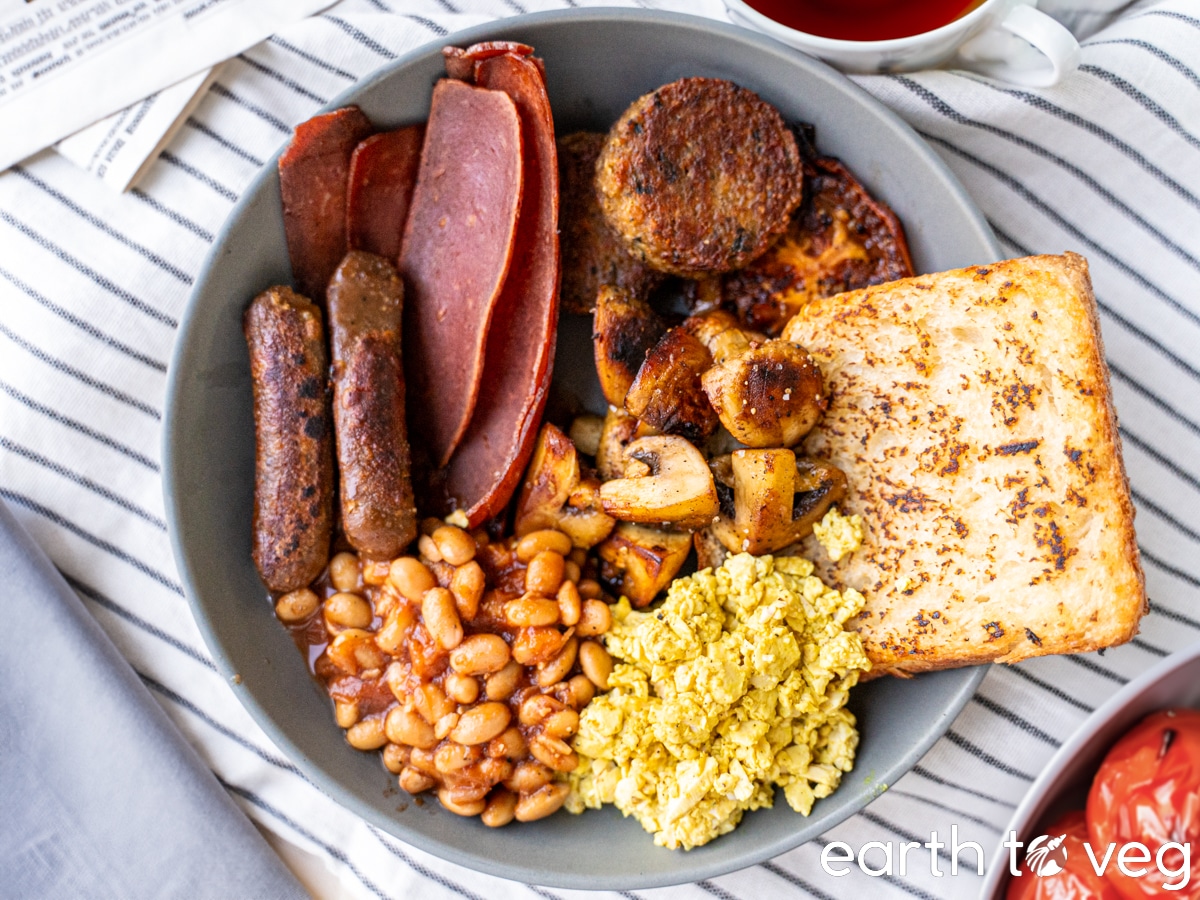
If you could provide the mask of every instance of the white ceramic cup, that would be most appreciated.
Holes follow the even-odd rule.
[[[986,0],[971,12],[939,28],[916,35],[886,40],[858,41],[826,38],[786,27],[751,8],[741,0],[723,0],[733,21],[818,57],[847,72],[864,73],[907,71],[932,67],[948,63],[1015,84],[1042,87],[1054,85],[1078,66],[1080,51],[1078,42],[1064,26],[1035,8],[1036,0]]]

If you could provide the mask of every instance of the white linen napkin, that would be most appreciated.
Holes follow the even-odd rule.
[[[320,105],[388,60],[463,27],[518,12],[591,4],[581,0],[346,0],[320,16],[300,22],[232,60],[137,190],[120,197],[55,154],[43,154],[0,177],[0,495],[47,552],[179,727],[254,821],[331,862],[354,897],[583,897],[582,893],[517,885],[442,862],[379,832],[323,796],[269,743],[217,674],[182,597],[163,522],[158,459],[165,367],[190,286],[216,231],[258,169]],[[1074,250],[1088,257],[1097,294],[1153,611],[1132,643],[1103,654],[1042,659],[990,672],[977,696],[919,765],[861,813],[817,841],[765,864],[704,883],[635,894],[655,898],[730,897],[974,897],[980,888],[972,850],[950,876],[950,852],[910,851],[907,877],[827,876],[818,865],[823,842],[927,842],[932,831],[981,844],[989,858],[1014,807],[1056,748],[1112,692],[1163,656],[1200,639],[1200,211],[1200,4],[1193,0],[1078,6],[1042,3],[1084,37],[1080,70],[1054,89],[1020,89],[957,71],[856,78],[926,137],[983,209],[1009,255]],[[723,17],[718,0],[654,5]]]

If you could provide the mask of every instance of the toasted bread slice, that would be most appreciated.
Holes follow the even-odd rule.
[[[828,411],[806,442],[807,453],[843,468],[852,486],[842,512],[862,515],[867,533],[863,547],[834,565],[814,543],[806,548],[825,579],[863,591],[868,601],[856,625],[878,673],[904,674],[987,662],[1012,662],[1038,655],[1096,650],[1130,640],[1147,608],[1128,491],[1090,280],[1084,258],[1068,252],[1062,256],[1038,256],[923,276],[815,300],[788,323],[783,336],[805,346],[821,366],[831,397]]]

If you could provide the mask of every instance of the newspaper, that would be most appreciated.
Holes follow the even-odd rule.
[[[95,175],[119,192],[134,186],[168,143],[203,97],[209,85],[215,80],[219,67],[214,67],[151,95],[137,103],[101,120],[54,145],[57,152],[85,170]]]
[[[333,0],[0,0],[0,170],[164,89],[200,74],[285,27],[332,4]]]

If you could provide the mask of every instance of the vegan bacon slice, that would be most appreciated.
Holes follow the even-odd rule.
[[[316,116],[297,126],[291,143],[280,157],[278,164],[286,239],[294,280],[299,293],[322,305],[329,280],[346,253],[346,199],[350,160],[355,147],[375,129],[357,106],[350,106],[325,114]]]
[[[509,500],[531,455],[550,385],[556,337],[559,274],[558,229],[558,167],[552,115],[541,66],[531,57],[510,52],[488,56],[475,63],[476,84],[507,93],[515,102],[522,130],[524,179],[513,259],[488,332],[483,375],[479,397],[462,443],[450,461],[446,474],[447,493],[466,513],[472,528],[500,511]]]
[[[516,105],[507,94],[474,86],[454,79],[441,79],[434,88],[418,176],[400,253],[400,267],[408,290],[405,335],[405,366],[414,399],[409,413],[436,467],[444,466],[458,446],[476,404],[483,368],[488,326],[510,266],[522,195],[522,132]]]
[[[350,160],[347,195],[346,230],[348,249],[368,251],[393,262],[397,259],[418,171],[425,127],[423,123],[373,135],[360,142],[354,150]]]

